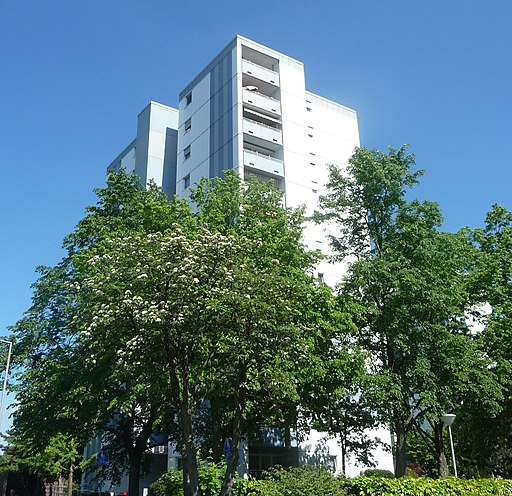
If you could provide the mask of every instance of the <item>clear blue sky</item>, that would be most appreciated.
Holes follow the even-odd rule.
[[[429,170],[415,194],[440,203],[446,218],[445,229],[454,230],[466,225],[482,226],[486,213],[495,201],[512,209],[510,194],[512,145],[510,121],[512,116],[512,1],[410,0],[255,1],[91,0],[0,0],[0,135],[2,238],[0,310],[0,335],[7,333],[6,326],[14,323],[29,306],[35,266],[55,264],[62,256],[61,241],[83,215],[85,206],[94,202],[93,188],[104,185],[106,165],[135,137],[137,113],[152,99],[175,107],[179,91],[238,33],[305,62],[308,89],[357,110],[362,145],[373,149],[410,143],[419,167]]]

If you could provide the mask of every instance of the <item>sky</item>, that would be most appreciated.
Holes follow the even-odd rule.
[[[509,122],[512,115],[512,1],[408,0],[257,1],[89,0],[0,0],[0,140],[2,249],[0,283],[0,336],[4,335],[30,305],[36,266],[56,264],[64,255],[60,243],[84,214],[85,207],[95,203],[94,189],[105,185],[105,168],[136,135],[137,114],[152,100],[177,107],[179,93],[237,33],[304,62],[308,90],[357,110],[362,146],[382,149],[410,144],[419,168],[428,170],[413,195],[440,203],[445,217],[444,229],[454,231],[464,226],[479,227],[494,202],[512,209],[510,193],[512,142]]]

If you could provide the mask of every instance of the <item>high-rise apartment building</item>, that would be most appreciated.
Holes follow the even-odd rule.
[[[227,169],[234,169],[244,178],[254,176],[261,180],[274,182],[284,190],[286,206],[304,205],[311,215],[316,208],[318,196],[323,193],[327,177],[327,163],[343,166],[359,142],[357,116],[355,111],[306,90],[304,66],[302,62],[240,36],[236,36],[179,94],[179,111],[153,101],[139,114],[136,139],[109,165],[114,170],[122,166],[137,173],[145,183],[151,178],[170,195],[188,196],[189,188],[202,177],[216,177]],[[327,251],[328,245],[321,227],[311,225],[306,227],[305,240],[309,248]],[[339,277],[339,268],[323,262],[318,268],[318,276],[333,285]]]
[[[355,111],[306,90],[304,63],[241,36],[236,36],[179,94],[179,110],[152,101],[139,115],[136,139],[108,166],[111,171],[122,167],[139,175],[144,183],[151,179],[169,195],[188,196],[190,188],[203,177],[216,177],[228,169],[234,169],[244,178],[255,177],[263,181],[271,181],[283,189],[286,205],[292,207],[305,205],[307,214],[312,214],[317,207],[319,195],[323,194],[328,177],[328,163],[343,167],[359,142],[357,116]],[[259,443],[253,444],[245,461],[250,471],[257,471],[283,461],[277,435],[273,437],[274,446],[262,437]],[[337,442],[314,432],[306,442],[294,445],[298,461],[315,460],[322,446],[328,450],[331,462],[336,464]],[[311,223],[305,230],[305,242],[310,248],[330,252],[324,228]],[[317,278],[333,286],[339,280],[343,267],[322,262],[317,267]],[[379,467],[393,469],[391,456],[383,452],[378,455]]]

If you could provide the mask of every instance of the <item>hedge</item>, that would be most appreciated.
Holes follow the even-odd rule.
[[[512,480],[488,479],[473,479],[469,480],[453,478],[432,479],[424,477],[416,478],[394,478],[360,476],[352,479],[337,478],[327,471],[310,467],[303,467],[284,470],[270,470],[265,480],[236,480],[233,496],[399,496],[512,496]],[[202,466],[198,472],[203,496],[217,496],[219,492],[225,468],[224,464],[209,463]],[[181,471],[167,472],[150,487],[150,496],[183,496]]]
[[[418,478],[399,478],[395,479],[367,477],[358,477],[343,481],[343,486],[349,495],[364,496],[475,496],[489,495],[498,496],[507,496],[512,495],[512,480],[488,479],[473,479],[469,480],[450,477],[438,479],[433,479],[424,477]]]

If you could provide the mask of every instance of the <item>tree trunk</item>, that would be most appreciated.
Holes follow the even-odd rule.
[[[181,409],[182,445],[183,469],[183,480],[184,496],[200,496],[200,491],[198,477],[198,473],[197,460],[194,441],[193,438],[192,419],[188,406],[188,394],[186,393],[184,387],[184,397]]]
[[[236,409],[233,422],[232,437],[232,447],[227,465],[226,474],[221,487],[220,496],[231,496],[233,488],[235,472],[237,467],[239,455],[239,446],[241,434],[241,423],[245,400],[245,396],[241,388],[242,383],[245,376],[245,366],[242,366],[239,370],[237,375],[236,394]]]
[[[141,454],[135,449],[130,450],[129,457],[129,471],[128,492],[129,496],[139,496],[140,484],[141,458]]]
[[[173,346],[171,345],[168,333],[164,334],[164,345],[168,358],[169,372],[169,376],[171,387],[171,401],[180,406],[181,441],[180,441],[183,466],[183,486],[184,496],[200,496],[201,492],[199,486],[197,460],[195,445],[193,437],[192,415],[190,405],[194,401],[193,394],[190,399],[189,380],[189,369],[186,360],[181,364],[181,386],[178,377],[177,368]]]
[[[396,437],[395,452],[395,477],[402,477],[405,475],[406,465],[407,450],[406,441],[406,430],[404,424],[400,421],[395,422],[395,433]]]
[[[436,454],[436,458],[437,466],[440,477],[446,477],[450,475],[447,461],[446,456],[444,450],[443,427],[441,423],[437,423],[434,427],[434,441]]]
[[[213,395],[210,401],[211,408],[210,409],[212,427],[210,435],[213,460],[217,463],[221,462],[223,458],[223,450],[224,434],[222,422],[222,414],[221,410],[222,400],[217,395]]]
[[[68,484],[68,496],[72,496],[73,486],[73,462],[70,463],[70,468]]]
[[[341,453],[342,469],[342,473],[345,477],[346,473],[346,433],[345,432],[341,433],[340,434],[341,440],[340,438]]]
[[[233,488],[236,468],[237,468],[239,456],[240,432],[239,426],[236,433],[233,433],[233,442],[230,454],[227,465],[225,478],[224,478],[220,493],[220,496],[231,496]]]

